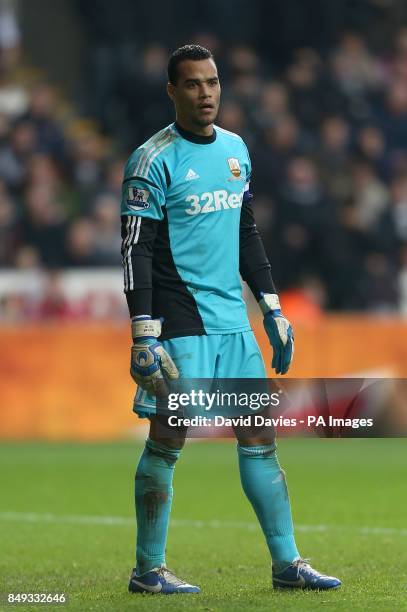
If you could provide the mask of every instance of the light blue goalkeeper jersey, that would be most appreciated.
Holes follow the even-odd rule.
[[[239,234],[240,216],[243,199],[249,196],[248,190],[251,167],[248,151],[241,137],[216,126],[212,138],[192,136],[174,123],[159,132],[133,152],[126,164],[122,195],[121,214],[128,217],[124,257],[125,291],[134,289],[134,278],[138,271],[133,269],[131,258],[132,245],[136,244],[142,235],[144,219],[159,221],[158,232],[153,249],[153,316],[163,316],[165,320],[163,331],[165,337],[201,334],[224,334],[244,331],[250,329],[246,308],[243,298],[239,270]]]

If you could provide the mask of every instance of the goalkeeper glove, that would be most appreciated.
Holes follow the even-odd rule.
[[[153,395],[166,396],[167,388],[165,381],[165,376],[169,379],[175,379],[179,377],[179,373],[177,368],[171,358],[157,339],[161,333],[161,321],[147,318],[132,319],[132,329],[133,345],[131,351],[131,363],[130,372],[133,379],[142,389]]]
[[[263,294],[259,304],[264,315],[264,327],[273,350],[272,368],[275,369],[276,374],[285,374],[288,370],[292,360],[294,352],[294,340],[293,331],[290,323],[282,314],[278,296],[275,294]]]

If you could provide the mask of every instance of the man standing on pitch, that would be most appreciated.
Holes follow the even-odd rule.
[[[239,136],[214,125],[220,101],[220,85],[215,62],[209,50],[197,45],[187,45],[173,52],[168,65],[168,94],[175,106],[176,121],[156,134],[132,154],[126,164],[122,196],[122,245],[125,291],[131,317],[133,338],[131,372],[139,387],[135,397],[134,410],[151,421],[149,435],[136,472],[135,491],[137,522],[136,566],[131,575],[129,587],[130,592],[171,593],[198,593],[200,589],[179,579],[165,565],[165,549],[172,497],[172,479],[175,464],[185,441],[185,431],[180,429],[172,438],[160,438],[159,417],[156,413],[155,396],[164,378],[262,378],[266,376],[263,360],[249,323],[241,289],[240,276],[247,282],[263,312],[265,329],[273,349],[272,366],[278,374],[286,374],[293,356],[293,338],[291,326],[282,314],[264,248],[254,222],[249,187],[251,165],[246,145]],[[272,576],[274,587],[329,589],[341,586],[338,579],[320,574],[301,558],[296,546],[285,477],[277,459],[275,442],[272,436],[247,437],[236,427],[237,446],[242,487],[257,515],[273,560]]]

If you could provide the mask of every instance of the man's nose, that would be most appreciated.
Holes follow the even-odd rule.
[[[200,93],[200,97],[203,98],[210,97],[211,95],[210,88],[205,84],[201,84]]]

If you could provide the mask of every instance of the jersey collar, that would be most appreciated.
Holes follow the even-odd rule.
[[[208,144],[212,143],[216,140],[217,134],[215,128],[210,136],[206,136],[198,135],[186,130],[180,126],[176,121],[174,125],[176,129],[183,138],[187,140],[196,144]]]

